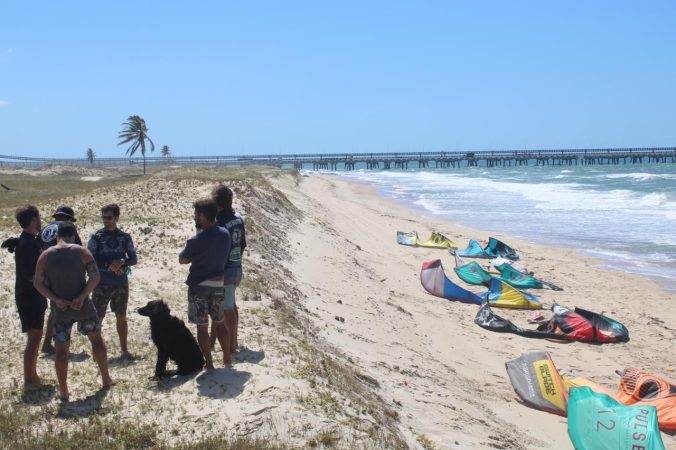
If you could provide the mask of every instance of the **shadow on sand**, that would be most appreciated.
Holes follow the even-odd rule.
[[[116,356],[118,357],[109,358],[108,363],[109,367],[125,367],[133,365],[143,358],[135,356],[131,358],[124,356]]]
[[[216,399],[227,399],[236,397],[243,392],[244,388],[252,373],[245,371],[239,371],[232,367],[217,368],[203,373],[197,377],[198,390],[200,395]]]
[[[70,402],[61,401],[58,411],[57,417],[62,418],[72,418],[76,417],[81,418],[90,416],[96,413],[101,409],[102,403],[110,390],[110,387],[103,387],[93,394],[83,399]]]
[[[51,384],[43,384],[39,385],[32,385],[24,390],[21,396],[21,401],[27,404],[37,406],[44,405],[52,401],[57,390],[56,386]]]
[[[177,387],[178,387],[195,378],[200,372],[195,372],[188,375],[176,375],[174,374],[170,377],[164,378],[157,380],[157,384],[156,388],[160,391],[170,391]],[[176,372],[174,371],[166,371],[169,372]]]
[[[68,357],[69,362],[82,362],[87,360],[91,358],[90,354],[83,350],[77,353],[69,352]],[[48,359],[54,361],[55,357],[55,353],[43,353],[40,357],[44,359]]]
[[[238,362],[246,362],[256,364],[263,360],[265,357],[265,353],[262,349],[257,351],[246,348],[242,348],[236,353],[231,355],[233,361]]]

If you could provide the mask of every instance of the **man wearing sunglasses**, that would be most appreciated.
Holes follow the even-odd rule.
[[[101,280],[92,295],[92,301],[96,307],[99,319],[103,322],[109,303],[111,311],[116,315],[116,327],[120,342],[121,358],[130,360],[134,358],[128,350],[127,341],[128,328],[126,315],[129,294],[128,283],[128,268],[137,263],[137,254],[131,236],[117,227],[120,214],[120,207],[116,204],[108,204],[101,209],[101,216],[104,227],[96,232],[90,239],[88,243],[88,249],[93,255],[101,273]]]

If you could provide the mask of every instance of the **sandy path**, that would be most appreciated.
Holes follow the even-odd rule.
[[[556,302],[603,312],[625,324],[630,331],[630,343],[599,346],[580,343],[560,344],[488,332],[473,324],[476,306],[453,303],[426,294],[419,283],[420,266],[423,261],[441,258],[451,279],[453,260],[445,251],[398,246],[394,232],[416,230],[425,239],[431,231],[440,231],[463,247],[470,238],[486,239],[492,232],[471,230],[448,222],[424,219],[416,213],[379,196],[373,188],[328,175],[304,175],[298,189],[289,180],[279,179],[276,184],[298,208],[306,212],[305,220],[290,236],[292,254],[287,265],[307,297],[306,305],[322,337],[379,382],[381,396],[399,410],[402,428],[429,439],[440,448],[462,448],[470,446],[505,448],[571,448],[564,418],[530,409],[517,402],[503,364],[525,352],[543,350],[551,353],[560,371],[571,376],[585,376],[615,389],[619,380],[613,371],[626,367],[638,367],[676,381],[676,313],[673,307],[676,295],[666,293],[650,280],[597,268],[597,263],[570,250],[535,246],[504,236],[506,241],[520,250],[523,262],[539,276],[562,287],[564,292],[534,291],[548,306]],[[499,310],[500,314],[526,326],[527,312]],[[663,435],[667,447],[676,445],[676,438]]]

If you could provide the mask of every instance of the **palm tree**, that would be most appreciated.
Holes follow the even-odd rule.
[[[168,161],[171,154],[171,150],[170,150],[169,146],[165,145],[161,148],[161,153],[164,158]]]
[[[86,157],[91,166],[92,164],[93,166],[95,155],[95,153],[92,148],[88,148],[86,153]]]
[[[122,124],[123,128],[118,137],[120,141],[118,145],[126,144],[132,142],[126,152],[131,157],[140,147],[143,160],[143,173],[146,174],[146,160],[145,156],[146,150],[146,140],[150,142],[151,146],[150,150],[152,153],[155,149],[155,145],[151,139],[147,135],[148,130],[144,119],[137,115],[132,115],[127,118],[127,121]]]

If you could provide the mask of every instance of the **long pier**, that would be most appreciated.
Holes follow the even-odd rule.
[[[655,163],[676,163],[676,147],[653,148],[577,149],[549,150],[512,150],[490,151],[380,153],[302,154],[199,156],[178,156],[169,158],[150,156],[146,158],[146,163],[151,165],[247,166],[254,165],[263,165],[301,169],[327,170],[383,169],[485,167],[568,165],[599,165]],[[0,155],[0,166],[40,167],[51,164],[97,167],[116,167],[134,164],[142,164],[142,158],[96,158],[91,162],[85,158],[43,158]]]

